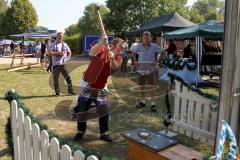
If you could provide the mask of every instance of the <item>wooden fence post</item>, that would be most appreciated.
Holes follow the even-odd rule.
[[[19,143],[20,159],[21,160],[25,160],[25,145],[24,130],[24,113],[22,109],[20,108],[18,108],[18,129]]]
[[[221,128],[223,119],[228,121],[233,129],[236,130],[235,127],[239,129],[239,124],[237,123],[239,114],[239,96],[234,98],[234,92],[239,89],[240,84],[239,77],[239,68],[235,68],[240,66],[239,56],[240,36],[239,30],[240,24],[240,2],[235,0],[225,0],[225,16],[224,21],[225,19],[224,34],[224,51],[222,65],[221,85],[220,96],[219,112],[218,116],[217,135],[215,148],[215,152],[217,152],[217,148],[220,137]],[[234,100],[237,98],[238,103]],[[233,112],[238,114],[232,114]],[[237,133],[236,136],[237,138]]]
[[[11,103],[11,113],[10,118],[11,116],[11,122],[12,136],[13,140],[14,152],[14,159],[16,160],[20,160],[19,142],[18,132],[17,129],[18,131],[17,127],[18,128],[17,124],[18,114],[18,110],[17,103],[14,99]]]
[[[85,155],[80,151],[78,150],[74,152],[74,160],[85,160]]]
[[[27,116],[26,115],[24,123],[25,137],[25,148],[26,160],[33,160],[33,147],[32,145],[33,141],[32,132],[32,128],[31,119]]]
[[[72,156],[70,147],[66,145],[63,145],[62,148],[60,156],[60,160],[71,160]]]
[[[33,140],[33,150],[34,160],[41,160],[41,155],[40,140],[40,129],[38,125],[39,124],[34,123],[32,126]]]
[[[50,148],[49,139],[49,135],[46,130],[42,130],[44,131],[41,131],[41,137],[40,135],[41,139],[41,143],[40,141],[41,145],[41,158],[44,160],[44,159],[48,160],[50,157],[49,152],[50,154]]]
[[[52,138],[50,141],[50,154],[51,160],[59,160],[60,155],[59,142],[56,138]]]

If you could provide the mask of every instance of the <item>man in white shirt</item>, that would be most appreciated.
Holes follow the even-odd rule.
[[[73,91],[72,81],[70,76],[67,70],[66,63],[70,58],[71,56],[71,51],[69,47],[66,43],[63,42],[63,34],[62,32],[58,32],[56,41],[51,44],[50,48],[49,55],[52,56],[53,79],[56,96],[59,96],[60,94],[60,89],[58,81],[60,73],[62,74],[66,81],[68,86],[68,95],[73,95],[75,94]]]

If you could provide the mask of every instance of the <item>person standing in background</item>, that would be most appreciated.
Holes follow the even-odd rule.
[[[169,58],[170,59],[177,58],[178,57],[177,52],[177,48],[173,41],[174,40],[169,40],[168,46],[166,50],[167,54]]]
[[[131,53],[132,57],[131,72],[135,71],[136,69],[134,62],[138,62],[138,55],[135,50],[136,46],[138,45],[139,41],[137,38],[134,43],[133,42],[130,48]]]
[[[69,47],[66,43],[63,42],[63,33],[58,31],[56,41],[51,44],[49,54],[52,58],[52,65],[53,71],[52,69],[53,75],[53,80],[56,97],[60,95],[60,89],[58,80],[59,78],[60,73],[62,74],[66,81],[68,86],[68,95],[75,95],[74,90],[73,92],[73,87],[71,78],[67,70],[66,62],[70,59],[71,55],[71,51]]]
[[[52,40],[50,44],[49,43],[47,47],[49,48],[47,48],[48,50],[47,54],[48,60],[49,63],[47,68],[46,71],[48,72],[52,72],[52,58],[49,54],[50,49],[51,45],[51,43],[52,43],[56,40]]]
[[[156,83],[155,68],[158,62],[165,56],[165,52],[162,48],[157,45],[153,43],[151,43],[152,37],[150,32],[149,31],[145,31],[142,35],[142,43],[137,44],[134,51],[139,54],[138,61],[139,62],[134,61],[134,63],[137,67],[137,71],[139,75],[139,84],[141,88],[141,99],[136,105],[137,108],[142,108],[146,106],[146,102],[145,97],[144,90],[146,83],[146,81],[148,81],[148,85],[154,86]],[[151,108],[151,112],[157,112],[156,105],[156,101],[152,92],[150,94]],[[158,54],[162,54],[159,56],[158,58]]]
[[[25,42],[22,41],[19,45],[20,49],[20,53],[24,52],[23,51],[24,46],[23,43]]]
[[[27,51],[28,54],[32,54],[33,52],[33,46],[31,42],[28,46]]]
[[[43,71],[44,67],[44,63],[46,63],[46,57],[45,59],[47,52],[47,45],[48,41],[46,38],[45,42],[42,42],[41,45],[41,53],[40,58],[41,68]]]
[[[14,52],[15,46],[13,42],[11,42],[10,46],[11,52],[11,56]]]
[[[184,51],[183,58],[191,58],[191,57],[193,53],[192,54],[191,44],[188,44],[186,48],[184,48]]]
[[[41,43],[39,42],[38,41],[35,47],[35,55],[37,58],[37,63],[39,63],[40,56],[41,52]]]
[[[128,40],[127,37],[123,43],[123,47],[122,54],[123,61],[121,67],[121,71],[123,72],[127,72],[127,68],[128,58],[128,53],[129,49],[128,44]]]

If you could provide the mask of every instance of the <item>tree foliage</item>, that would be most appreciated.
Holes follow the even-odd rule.
[[[212,19],[213,20],[222,20],[224,16],[224,1],[222,0],[198,0],[197,3],[196,1],[192,7],[192,8],[199,11],[201,16],[203,16],[205,21]]]
[[[187,5],[187,0],[151,0],[152,1],[146,0],[120,0],[122,1],[116,0],[109,0],[106,2],[108,9],[109,7],[110,12],[107,16],[107,26],[109,29],[114,31],[115,33],[122,34],[132,29],[135,29],[143,25],[147,21],[156,16],[164,15],[173,12],[177,12],[185,16],[187,15],[187,10],[186,3]]]
[[[67,28],[65,30],[65,35],[68,36],[72,36],[80,32],[80,30],[78,24],[73,24],[71,25]]]
[[[64,39],[64,40],[69,46],[70,47],[73,54],[79,54],[81,53],[81,49],[80,47],[82,46],[81,39],[81,35],[79,34],[73,34],[75,35],[68,36],[65,38]]]
[[[5,0],[0,0],[0,28],[2,28],[3,18],[4,18],[6,13],[8,5],[7,7],[7,1]],[[0,31],[0,36],[4,35],[3,34],[2,29]]]
[[[97,4],[92,3],[85,7],[84,14],[79,20],[78,25],[78,26],[79,27],[73,26],[70,29],[78,31],[78,27],[79,29],[80,33],[85,34],[98,34],[100,33],[99,24],[97,19],[95,5]],[[109,12],[106,6],[102,5],[101,7],[100,5],[100,13],[102,17],[103,21],[105,21],[105,17],[108,13]]]
[[[7,10],[7,1],[5,0],[0,0],[0,22],[1,20],[1,19],[5,14]]]
[[[224,4],[223,0],[199,0],[194,3],[191,7],[187,6],[187,0],[106,0],[106,6],[102,5],[100,11],[103,18],[104,23],[108,33],[113,33],[119,35],[124,35],[128,31],[138,28],[143,25],[154,17],[163,15],[168,14],[173,12],[177,12],[185,18],[195,23],[200,23],[210,19],[218,20],[223,19],[224,9]],[[78,24],[74,24],[70,26],[66,29],[66,35],[71,36],[75,34],[81,33],[81,35],[88,34],[96,34],[100,33],[97,19],[94,7],[95,7],[94,2],[85,8],[84,14],[79,20]]]
[[[153,17],[158,15],[157,7],[158,3],[157,0],[147,1],[149,0],[133,0],[135,1],[129,0],[120,0],[122,1],[114,0],[109,0],[106,2],[107,6],[110,10],[110,12],[107,16],[107,27],[112,30],[114,31],[114,33],[122,34],[127,31],[133,28],[137,28],[144,24],[145,22],[146,21]]]
[[[10,7],[7,9],[6,16],[5,15],[2,29],[3,27],[4,34],[9,35],[7,34],[21,33],[25,32],[30,28],[35,28],[37,27],[38,17],[36,11],[31,2],[28,1],[30,0],[13,0],[11,3]]]
[[[190,17],[189,20],[195,23],[200,23],[204,22],[204,18],[203,15],[201,15],[199,10],[195,8],[191,8],[189,12]]]
[[[48,30],[48,28],[43,26],[38,26],[37,28],[40,30]]]
[[[181,15],[185,17],[189,16],[187,14],[188,8],[186,7],[187,1],[187,0],[159,0],[159,4],[157,5],[159,5],[158,10],[159,15],[161,15],[168,14],[173,12],[177,12]]]

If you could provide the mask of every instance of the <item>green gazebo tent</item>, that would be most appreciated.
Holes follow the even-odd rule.
[[[205,22],[198,25],[187,28],[177,30],[170,32],[164,34],[164,37],[168,39],[179,38],[184,38],[201,37],[205,37],[214,38],[223,37],[224,27],[224,25],[216,22],[212,20]]]
[[[144,31],[148,31],[152,33],[153,34],[160,35],[165,32],[171,31],[182,28],[190,27],[196,25],[196,24],[183,18],[183,17],[176,12],[173,12],[173,13],[165,15],[159,16],[160,17],[155,17],[148,21],[142,26],[138,29],[131,31],[127,33],[127,36],[131,37],[132,36],[137,36],[141,35]]]
[[[224,25],[216,22],[212,20],[208,20],[210,21],[207,21],[198,25],[187,28],[177,30],[170,32],[164,34],[164,38],[169,39],[179,38],[183,39],[190,38],[194,38],[195,36],[196,42],[196,46],[197,64],[197,77],[200,77],[200,73],[199,75],[200,69],[200,63],[202,55],[202,45],[203,37],[205,37],[213,39],[217,39],[221,38],[222,39],[224,32]],[[197,81],[196,84],[197,86]]]

